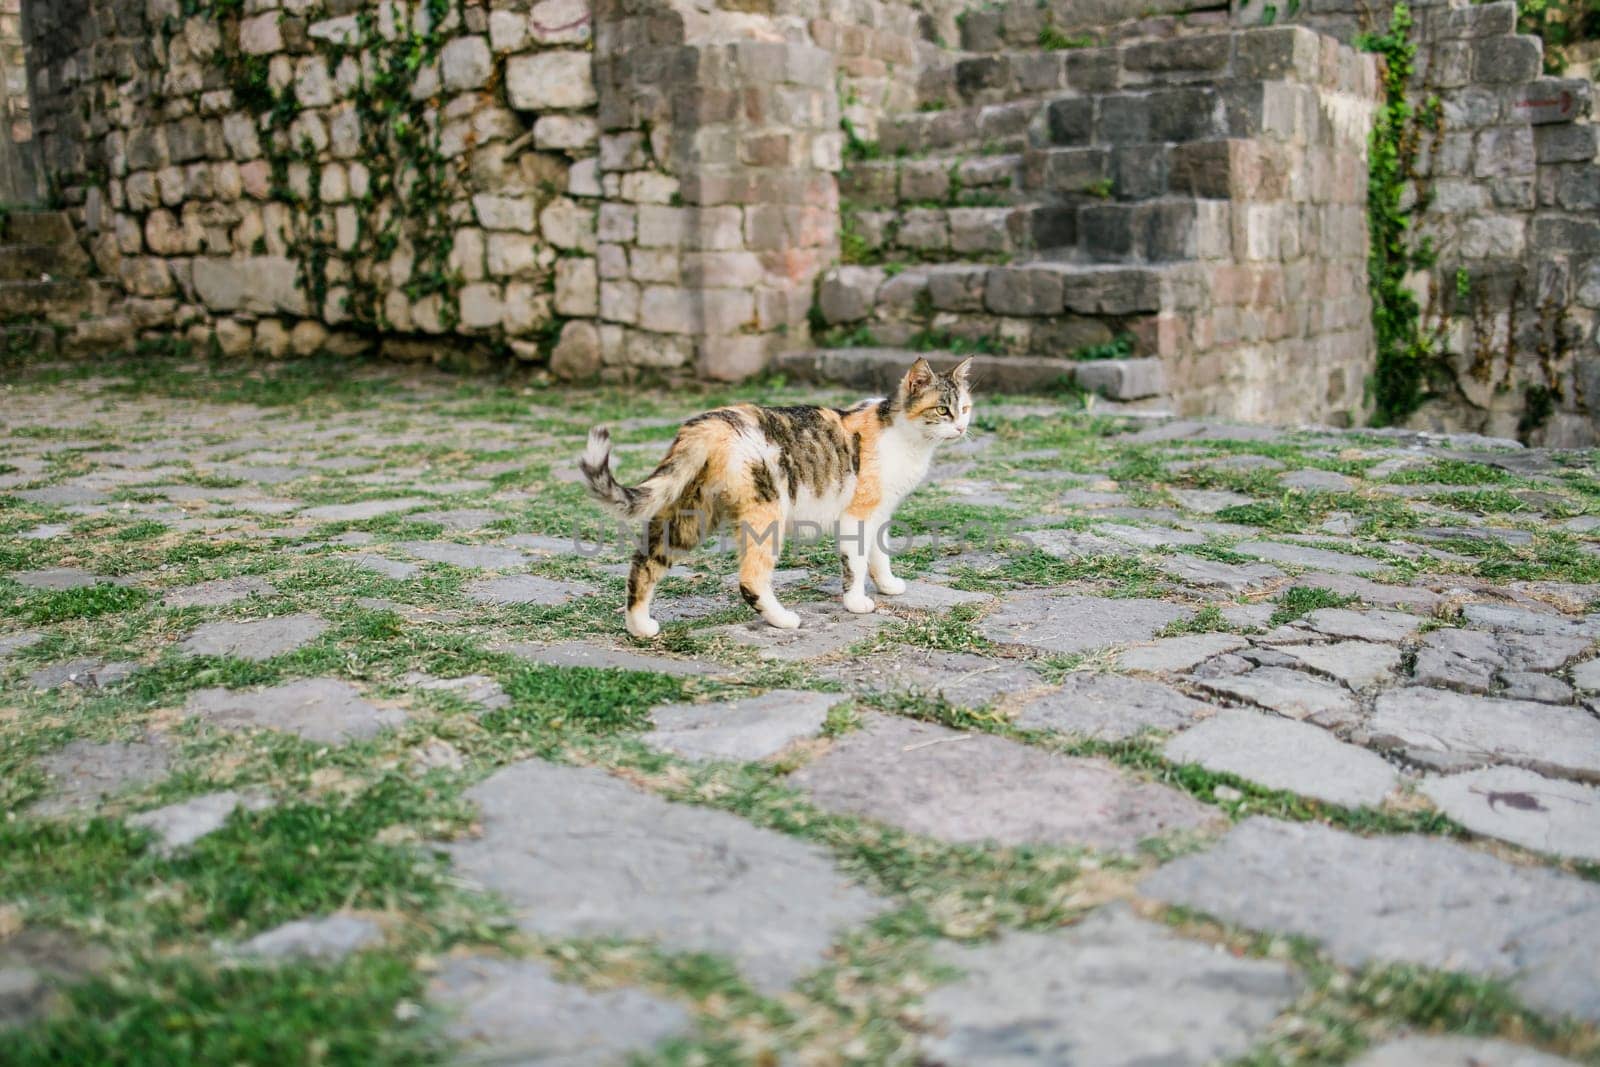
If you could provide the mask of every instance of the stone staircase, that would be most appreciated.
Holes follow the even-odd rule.
[[[1353,96],[1367,89],[1368,68],[1352,53],[1301,29],[1274,29],[1205,33],[1057,51],[1016,48],[990,29],[985,21],[963,25],[964,44],[989,44],[989,50],[954,53],[922,73],[920,109],[883,119],[875,157],[851,162],[839,179],[844,253],[857,262],[828,271],[819,282],[815,315],[822,344],[857,345],[790,354],[779,365],[800,377],[842,377],[867,386],[913,358],[908,349],[972,353],[988,379],[1008,391],[1050,390],[1068,380],[1121,401],[1159,401],[1168,371],[1201,355],[1259,341],[1321,333],[1303,314],[1269,322],[1271,309],[1284,310],[1283,261],[1302,257],[1301,237],[1321,228],[1314,217],[1333,201],[1331,158],[1321,174],[1303,164],[1308,144],[1329,139],[1326,97],[1347,82]],[[1196,326],[1219,319],[1239,329],[1204,337]]]
[[[28,352],[45,355],[91,354],[117,348],[131,339],[131,325],[113,310],[114,288],[93,279],[93,263],[80,245],[68,214],[54,211],[13,211],[0,218],[0,330],[5,353]]]

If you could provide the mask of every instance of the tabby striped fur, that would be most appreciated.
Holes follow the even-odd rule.
[[[626,614],[628,632],[639,638],[655,637],[660,626],[650,615],[651,597],[673,560],[688,553],[719,528],[732,525],[740,553],[739,587],[742,598],[774,627],[797,628],[801,619],[776,599],[771,581],[785,531],[796,523],[810,523],[838,532],[844,579],[843,605],[852,612],[871,612],[876,606],[864,589],[869,572],[880,593],[891,596],[905,592],[905,583],[893,575],[881,531],[898,505],[925,477],[937,444],[964,436],[971,421],[969,359],[942,375],[921,358],[906,373],[893,397],[866,400],[848,409],[740,405],[712,410],[685,421],[660,465],[635,487],[622,486],[611,473],[611,437],[604,427],[592,429],[580,467],[591,493],[612,516],[645,523],[629,574]]]

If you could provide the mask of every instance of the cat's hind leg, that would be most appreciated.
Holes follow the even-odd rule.
[[[627,593],[626,626],[629,633],[636,638],[649,639],[658,635],[661,625],[650,616],[650,605],[657,584],[670,568],[666,525],[660,519],[652,519],[646,529],[643,542],[633,557],[628,579]]]
[[[772,586],[772,577],[781,549],[783,515],[777,505],[766,505],[749,509],[736,520],[736,535],[740,555],[739,586],[741,597],[771,625],[781,629],[797,629],[801,623],[797,613],[784,607],[775,596]]]

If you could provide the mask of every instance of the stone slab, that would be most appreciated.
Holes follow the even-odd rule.
[[[979,632],[992,641],[1007,645],[1022,645],[1053,654],[1070,654],[1121,644],[1148,641],[1165,627],[1193,616],[1192,609],[1160,600],[1129,598],[1123,599],[1027,592],[1008,595],[999,608],[979,624]]]
[[[522,659],[547,666],[639,671],[682,676],[700,676],[724,673],[727,669],[715,664],[645,654],[578,641],[547,644],[519,643],[503,646],[505,651]]]
[[[820,676],[841,682],[852,691],[902,692],[941,698],[955,706],[981,706],[1044,686],[1044,679],[1023,662],[979,655],[902,647],[886,650],[864,658],[830,663],[816,670]]]
[[[1326,571],[1354,575],[1382,570],[1387,565],[1381,561],[1297,544],[1274,541],[1246,541],[1236,545],[1234,550],[1240,554],[1276,563],[1296,566],[1314,571]]]
[[[1158,674],[1183,672],[1210,658],[1240,649],[1249,644],[1246,640],[1233,634],[1221,633],[1206,633],[1169,638],[1127,649],[1119,655],[1117,663],[1121,669],[1134,672]]]
[[[1292,585],[1323,589],[1348,596],[1355,596],[1368,603],[1397,607],[1407,607],[1427,611],[1444,602],[1445,597],[1432,590],[1415,586],[1386,584],[1351,574],[1307,572],[1296,577]]]
[[[1253,503],[1253,497],[1228,490],[1172,489],[1171,494],[1181,507],[1187,511],[1202,514],[1214,514],[1229,508]]]
[[[1135,546],[1146,548],[1154,548],[1202,545],[1208,540],[1203,534],[1166,527],[1149,527],[1107,523],[1100,523],[1094,528],[1097,532]]]
[[[1131,778],[1107,762],[1066,757],[986,734],[964,734],[933,724],[873,714],[861,729],[838,738],[830,750],[791,777],[822,810],[859,815],[943,840],[975,843],[1084,845],[1105,850],[1130,851],[1143,840],[1172,831],[1200,827],[1212,819],[1211,811],[1181,792]]]
[[[1339,641],[1326,644],[1276,645],[1275,650],[1294,659],[1298,663],[1318,673],[1335,679],[1354,690],[1370,689],[1392,678],[1400,665],[1402,653],[1393,646],[1362,641]]]
[[[1600,1021],[1600,885],[1551,870],[1513,865],[1462,844],[1417,834],[1362,837],[1315,823],[1287,823],[1256,816],[1238,825],[1214,848],[1167,863],[1140,883],[1141,894],[1165,903],[1185,906],[1246,928],[1315,938],[1338,964],[1353,967],[1395,962],[1503,979],[1534,1009]]]
[[[1223,562],[1184,554],[1176,554],[1153,560],[1155,566],[1170,576],[1187,584],[1202,588],[1214,588],[1237,592],[1249,591],[1269,586],[1285,577],[1284,572],[1269,564],[1239,564]]]
[[[1596,658],[1581,663],[1573,667],[1571,676],[1573,686],[1581,691],[1588,692],[1600,691],[1600,658]]]
[[[157,840],[156,851],[170,855],[219,830],[235,810],[260,811],[272,805],[271,797],[260,791],[238,791],[228,790],[199,796],[128,817],[125,821],[130,825],[152,831]]]
[[[1356,479],[1331,471],[1313,468],[1288,471],[1279,477],[1279,484],[1286,488],[1312,492],[1345,492],[1353,490],[1358,484]]]
[[[206,607],[220,607],[229,605],[253,596],[266,597],[274,595],[276,590],[268,581],[254,577],[233,577],[212,580],[169,590],[163,595],[162,605],[171,608]]]
[[[1487,697],[1418,687],[1407,687],[1380,694],[1366,728],[1373,746],[1398,750],[1416,762],[1444,769],[1463,769],[1491,764],[1519,765],[1545,774],[1600,783],[1600,719],[1579,708]]]
[[[593,587],[583,583],[558,580],[530,574],[517,574],[477,580],[466,584],[462,591],[470,598],[479,602],[501,605],[534,605],[551,606],[565,604],[574,597],[594,593]]]
[[[1197,684],[1210,692],[1245,701],[1295,720],[1308,720],[1324,727],[1335,727],[1355,721],[1359,713],[1359,705],[1353,696],[1338,685],[1302,672],[1276,666],[1267,666],[1237,676],[1197,679]]]
[[[923,1040],[921,1062],[972,1065],[1082,1065],[1086,1067],[1200,1067],[1241,1057],[1263,1034],[1267,1025],[1294,1000],[1303,983],[1288,965],[1278,961],[1239,958],[1206,944],[1185,940],[1160,925],[1135,917],[1122,905],[1112,905],[1063,931],[1048,933],[1008,932],[996,941],[968,947],[939,946],[939,961],[963,970],[964,977],[925,996],[924,1011],[935,1033]]]
[[[407,516],[408,521],[420,523],[437,523],[452,531],[459,532],[473,532],[484,528],[509,516],[493,510],[464,508],[413,513]]]
[[[109,968],[113,962],[113,953],[102,946],[86,942],[65,931],[34,925],[0,938],[0,1032],[10,1027],[23,1026],[52,1014],[62,1006],[64,991]]]
[[[1351,1063],[1351,1067],[1576,1067],[1576,1062],[1534,1049],[1497,1039],[1466,1037],[1454,1035],[1409,1035],[1386,1041],[1368,1050]]]
[[[390,580],[405,580],[413,577],[421,571],[420,565],[406,561],[395,560],[375,553],[361,553],[340,557],[336,557],[364,570],[370,571]]]
[[[1380,610],[1360,611],[1342,608],[1325,608],[1313,611],[1306,616],[1303,625],[1324,636],[1374,642],[1401,642],[1412,636],[1425,620],[1421,617],[1401,612]]]
[[[416,558],[441,563],[460,568],[488,570],[504,570],[525,565],[529,558],[523,553],[512,549],[486,545],[471,545],[439,541],[410,541],[397,543],[396,547],[401,551]]]
[[[872,593],[880,607],[921,611],[943,611],[959,605],[983,603],[992,599],[993,594],[956,589],[924,580],[907,580],[907,591],[901,594],[892,596],[877,591]]]
[[[1600,860],[1600,788],[1542,776],[1526,769],[1511,767],[1492,767],[1444,777],[1428,777],[1418,787],[1440,809],[1473,832],[1511,842],[1537,851],[1580,859]]]
[[[0,635],[0,664],[2,664],[16,653],[37,644],[44,639],[44,635],[37,632],[26,631]]]
[[[86,689],[96,689],[108,687],[126,680],[140,666],[137,662],[125,661],[107,663],[94,659],[79,659],[49,666],[33,672],[28,677],[28,684],[36,690],[47,691],[70,685]]]
[[[756,761],[773,756],[797,740],[818,735],[832,706],[845,699],[841,694],[786,690],[777,690],[757,696],[721,703],[692,703],[665,705],[650,710],[656,728],[639,739],[648,746],[693,760]]]
[[[361,521],[412,510],[430,502],[427,498],[409,497],[366,501],[350,504],[312,507],[301,512],[301,517],[321,522],[344,522]]]
[[[446,679],[436,678],[420,672],[413,672],[401,677],[401,684],[426,691],[451,693],[470,703],[475,704],[486,710],[499,710],[510,706],[511,700],[497,680],[487,675],[475,674]]]
[[[1167,759],[1179,763],[1195,763],[1213,771],[1230,773],[1271,789],[1279,789],[1346,807],[1377,807],[1400,782],[1399,774],[1387,761],[1365,749],[1341,741],[1319,727],[1248,709],[1221,709],[1216,715],[1168,741],[1163,749]]]
[[[1463,606],[1462,611],[1467,624],[1472,627],[1540,636],[1580,637],[1592,640],[1600,637],[1600,614],[1574,618],[1547,611],[1542,611],[1502,604],[1471,603]]]
[[[801,616],[801,627],[791,630],[778,629],[758,618],[717,628],[710,632],[755,649],[762,658],[783,661],[797,661],[815,658],[839,652],[868,638],[892,618],[881,612],[857,614],[846,611],[838,602],[814,602],[790,606]]]
[[[444,846],[461,874],[505,899],[523,931],[546,937],[619,937],[654,941],[671,950],[715,953],[731,957],[758,988],[774,993],[821,964],[828,949],[842,933],[880,913],[885,903],[838,875],[826,851],[787,835],[761,829],[731,814],[665,800],[597,770],[529,761],[504,768],[466,794],[481,807],[481,837]]]
[[[379,944],[383,939],[382,929],[372,920],[355,915],[336,914],[318,918],[295,920],[259,934],[240,945],[237,950],[241,955],[269,960],[309,960],[328,962],[340,960],[359,950]]]
[[[379,707],[365,700],[357,688],[339,679],[319,678],[299,680],[268,688],[256,690],[203,689],[190,694],[184,711],[226,729],[264,728],[295,734],[307,740],[332,744],[371,738],[385,729],[400,726],[406,719],[405,713],[397,709]]]
[[[26,588],[42,591],[59,591],[90,587],[101,584],[131,585],[128,579],[94,574],[79,568],[69,567],[56,567],[30,571],[16,572],[6,576]]]
[[[556,980],[548,967],[539,961],[482,957],[448,958],[429,983],[429,998],[452,1015],[445,1027],[446,1036],[463,1046],[470,1062],[538,1064],[542,1067],[612,1067],[689,1028],[692,1020],[685,1008],[654,995],[634,989],[592,990]]]
[[[172,764],[171,754],[164,745],[150,742],[96,742],[77,740],[37,759],[36,766],[47,779],[47,794],[28,809],[30,814],[44,816],[64,815],[93,809],[105,798],[153,784],[165,778]]]
[[[1067,675],[1060,688],[1026,703],[1014,718],[1015,725],[1028,729],[1045,729],[1099,740],[1122,740],[1149,729],[1170,730],[1183,728],[1210,709],[1208,705],[1162,683],[1112,674],[1081,672]]]
[[[302,613],[270,618],[238,622],[220,621],[202,624],[177,646],[186,655],[226,656],[253,661],[265,661],[304,646],[319,637],[328,627],[327,621],[314,614]]]

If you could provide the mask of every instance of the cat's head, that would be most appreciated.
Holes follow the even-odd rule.
[[[919,358],[905,374],[898,389],[895,404],[902,420],[935,442],[957,439],[966,433],[972,417],[972,402],[968,376],[971,359],[965,360],[947,373],[937,373],[926,360]]]

